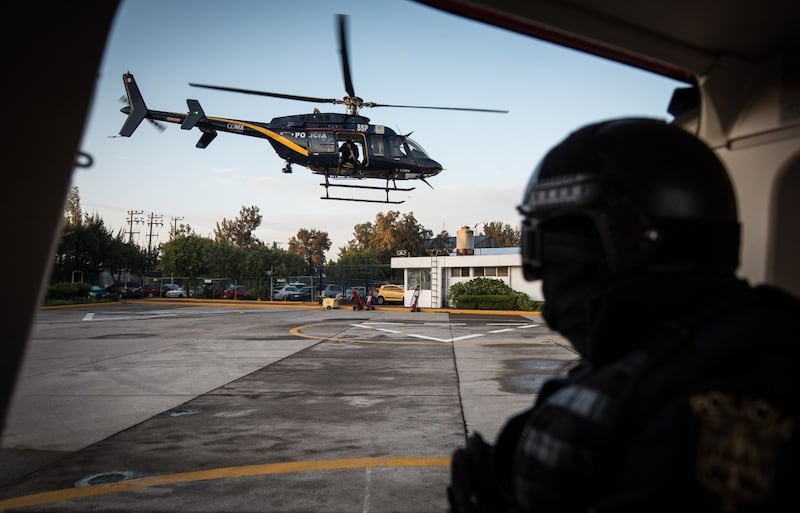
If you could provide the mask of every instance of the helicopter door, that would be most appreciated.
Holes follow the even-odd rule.
[[[345,173],[352,170],[352,174],[364,174],[363,169],[367,161],[367,154],[364,135],[359,134],[341,134],[338,136],[339,158],[339,168]]]

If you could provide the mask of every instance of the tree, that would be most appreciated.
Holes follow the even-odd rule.
[[[176,276],[187,276],[196,277],[209,274],[212,268],[213,257],[216,243],[208,238],[192,235],[177,238],[161,245],[161,253],[160,266],[165,274]]]
[[[170,241],[174,240],[179,237],[192,236],[192,235],[196,236],[197,234],[192,228],[189,224],[181,223],[177,225],[173,225],[170,229],[169,239]]]
[[[147,257],[143,251],[132,243],[125,243],[121,230],[115,237],[98,215],[83,214],[80,204],[80,196],[78,188],[74,186],[70,189],[65,202],[62,235],[57,247],[51,277],[51,281],[72,281],[74,272],[80,272],[83,280],[96,281],[102,271],[109,271],[119,281],[123,272],[140,274],[146,269]]]
[[[80,272],[81,279],[94,282],[98,279],[101,272],[108,269],[108,263],[112,258],[114,237],[110,231],[106,228],[102,219],[96,214],[91,215],[82,213],[79,190],[74,185],[68,193],[64,208],[64,222],[62,226],[62,234],[57,247],[54,264],[51,275],[52,281],[72,281],[74,272]]]
[[[317,268],[325,266],[326,262],[325,252],[329,250],[332,244],[329,238],[328,233],[314,229],[308,230],[303,228],[298,231],[296,236],[292,237],[289,241],[288,248],[290,252],[301,257],[305,266],[305,274],[310,275],[314,275]]]
[[[84,243],[81,262],[85,270],[91,274],[97,275],[106,268],[105,262],[108,254],[113,243],[113,234],[106,227],[103,220],[96,214],[91,215],[85,215],[84,220],[79,230],[83,235]]]
[[[274,242],[272,246],[261,245],[257,247],[244,249],[239,261],[239,272],[238,276],[263,279],[268,278],[268,271],[273,270],[273,276],[285,277],[303,274],[305,265],[301,256],[279,247]]]
[[[82,212],[80,204],[80,196],[78,186],[72,186],[67,196],[64,210],[65,226],[79,226],[82,222]]]
[[[430,240],[430,242],[428,246],[428,250],[437,250],[441,252],[441,254],[449,253],[453,248],[450,242],[451,237],[448,231],[442,230],[437,236]]]
[[[354,238],[349,242],[347,247],[340,249],[340,255],[353,250],[368,250],[374,253],[381,263],[388,263],[398,250],[404,250],[410,255],[417,256],[424,255],[425,241],[432,237],[432,231],[426,229],[418,223],[414,216],[413,212],[401,215],[400,211],[390,211],[386,213],[378,213],[374,223],[363,223],[354,227]]]
[[[273,276],[287,278],[291,276],[303,275],[305,271],[305,263],[301,256],[286,250],[273,246],[273,253],[274,262],[273,269]]]
[[[214,233],[216,242],[222,244],[240,247],[250,247],[261,243],[252,233],[260,226],[262,219],[257,206],[245,207],[243,206],[240,211],[239,216],[233,220],[223,219],[221,223],[217,223]]]
[[[516,247],[520,245],[521,241],[521,233],[519,228],[513,228],[508,224],[504,224],[500,221],[484,222],[483,230],[483,234],[493,242],[492,247]]]
[[[351,250],[362,251],[371,249],[370,246],[374,228],[371,222],[355,225],[353,231],[354,239],[351,239],[346,247],[340,249],[340,254],[346,251]]]
[[[375,253],[368,249],[362,250],[351,248],[342,248],[340,251],[339,257],[336,261],[332,262],[333,265],[344,266],[369,265],[377,265],[381,263]]]
[[[147,265],[147,253],[130,241],[125,241],[124,235],[121,229],[110,243],[108,258],[105,265],[106,269],[115,277],[115,281],[121,281],[122,273],[127,272],[137,275],[142,275]]]
[[[98,274],[101,270],[112,236],[105,228],[101,219],[87,216],[85,223],[80,220],[73,220],[71,216],[65,216],[65,223],[62,229],[62,236],[57,247],[52,279],[56,281],[72,281],[72,273],[78,271],[86,275],[85,279],[94,280],[94,275]]]
[[[392,281],[392,269],[388,263],[381,263],[377,255],[371,250],[360,250],[353,248],[342,248],[338,259],[330,263],[326,270],[328,281],[339,283],[344,281],[348,284],[369,286],[376,281]]]
[[[403,214],[397,221],[395,227],[396,239],[395,243],[398,248],[391,249],[393,257],[397,249],[407,250],[408,254],[421,256],[425,254],[426,246],[426,242],[431,239],[433,235],[432,231],[423,227],[414,217],[413,212],[407,214]]]

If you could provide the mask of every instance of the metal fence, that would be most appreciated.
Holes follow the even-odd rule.
[[[327,284],[338,284],[344,291],[363,286],[365,290],[378,287],[381,283],[398,283],[398,279],[402,281],[403,270],[391,269],[390,264],[365,264],[363,265],[328,266],[317,268],[315,275],[275,276],[259,276],[235,278],[208,276],[166,276],[158,275],[142,276],[131,273],[123,273],[119,276],[108,273],[84,273],[76,270],[68,277],[51,276],[51,282],[64,281],[80,282],[105,287],[117,281],[132,281],[141,283],[143,287],[149,285],[150,295],[160,294],[172,284],[182,286],[190,297],[215,298],[223,298],[225,290],[234,287],[243,287],[261,300],[270,300],[275,290],[285,284],[301,284],[312,288],[312,297],[315,301]],[[399,272],[399,277],[393,276]]]

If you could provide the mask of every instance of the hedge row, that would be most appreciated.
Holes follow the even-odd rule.
[[[528,300],[527,297],[521,298],[519,294],[508,295],[507,293],[502,295],[462,295],[458,297],[456,308],[462,309],[493,310],[540,311],[544,302]]]

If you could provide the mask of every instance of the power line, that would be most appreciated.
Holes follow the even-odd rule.
[[[144,218],[140,217],[135,217],[141,215],[145,212],[141,211],[134,211],[130,210],[127,212],[128,216],[126,219],[129,228],[128,229],[129,243],[133,242],[133,234],[139,234],[139,232],[133,232],[133,224],[140,224],[144,222]]]
[[[172,227],[170,235],[170,240],[177,238],[177,222],[184,219],[184,217],[174,217],[170,218],[172,223]]]
[[[152,260],[152,240],[154,236],[157,237],[158,235],[154,235],[153,230],[155,226],[159,227],[163,225],[162,218],[163,220],[163,215],[157,215],[150,213],[148,217],[148,237],[147,260],[147,272],[149,273]]]

